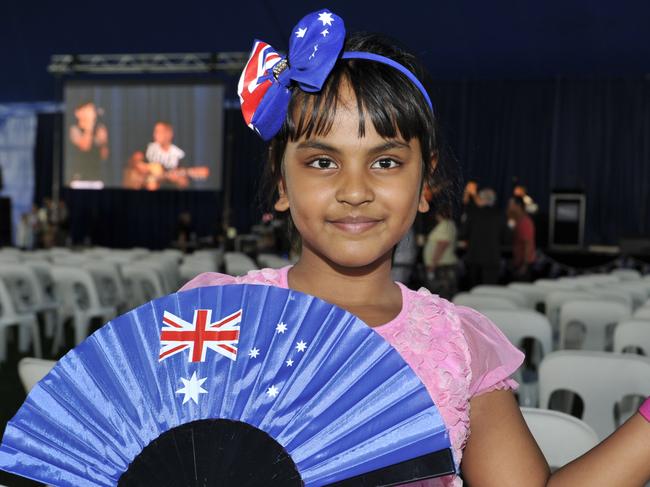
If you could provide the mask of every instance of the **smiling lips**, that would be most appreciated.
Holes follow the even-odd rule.
[[[333,225],[337,228],[347,233],[355,234],[359,234],[369,230],[379,224],[383,220],[375,218],[360,216],[346,216],[346,217],[329,221],[329,223]]]

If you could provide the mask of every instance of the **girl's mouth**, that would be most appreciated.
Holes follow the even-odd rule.
[[[375,218],[362,216],[347,216],[342,218],[328,221],[331,224],[343,232],[354,234],[359,234],[371,229],[378,225],[383,220]]]

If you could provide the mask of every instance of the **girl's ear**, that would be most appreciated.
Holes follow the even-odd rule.
[[[279,195],[277,200],[274,205],[274,209],[279,212],[283,212],[289,210],[289,200],[285,188],[284,178],[281,178],[278,184],[278,191]]]
[[[427,198],[430,198],[432,194],[428,184],[426,182],[421,192],[418,207],[418,212],[424,213],[428,212],[430,208],[429,202]]]
[[[433,190],[429,184],[430,177],[428,176],[434,172],[438,162],[438,157],[437,152],[432,154],[428,169],[428,174],[423,175],[424,179],[423,187],[420,193],[420,197],[418,207],[418,211],[422,213],[428,212],[430,208],[429,202],[431,201],[433,194]]]

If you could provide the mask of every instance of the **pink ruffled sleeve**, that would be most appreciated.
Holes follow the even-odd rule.
[[[198,275],[182,286],[179,291],[185,291],[199,287],[234,284],[237,284],[237,278],[229,275],[213,272],[206,272]]]
[[[246,275],[240,276],[233,276],[225,274],[213,272],[207,272],[200,274],[185,284],[179,291],[186,291],[197,287],[214,286],[236,284],[255,284],[275,286],[288,288],[287,279],[288,272],[291,266],[287,266],[279,269],[271,268],[258,269],[249,271]]]
[[[470,397],[494,390],[501,389],[517,389],[518,383],[509,377],[519,368],[523,361],[524,355],[520,350],[513,346],[497,326],[486,317],[473,309],[461,306],[457,306],[457,311],[460,317],[462,329],[468,345],[471,360],[470,364],[472,376],[469,388]]]

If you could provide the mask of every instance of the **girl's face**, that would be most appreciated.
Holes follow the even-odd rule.
[[[290,210],[293,222],[301,236],[303,256],[310,253],[342,267],[362,267],[371,265],[382,259],[389,259],[393,248],[411,227],[417,211],[427,212],[428,204],[421,191],[422,167],[420,143],[415,137],[407,142],[400,137],[393,139],[384,139],[377,133],[369,119],[365,121],[365,137],[358,137],[359,120],[355,97],[347,88],[341,95],[332,129],[324,136],[315,136],[287,142],[283,160],[283,176],[279,188],[280,196],[274,207],[279,211]]]

